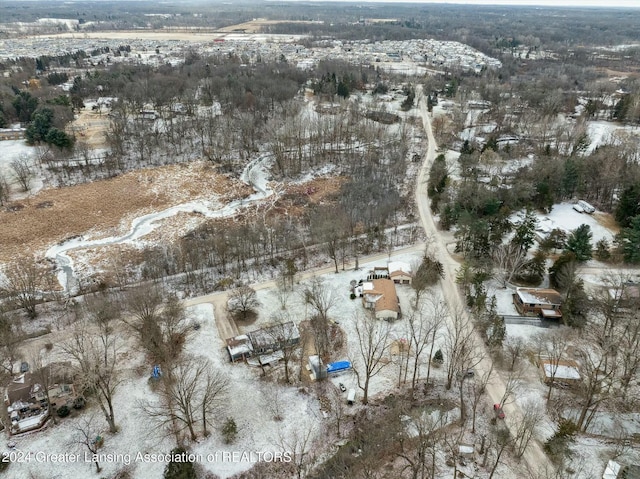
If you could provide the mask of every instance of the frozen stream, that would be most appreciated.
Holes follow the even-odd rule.
[[[274,192],[268,185],[268,176],[267,167],[271,160],[271,155],[262,155],[249,163],[242,173],[241,180],[254,188],[256,192],[247,198],[234,201],[225,205],[211,205],[209,201],[202,200],[194,201],[175,206],[162,211],[145,215],[134,219],[128,232],[121,236],[93,240],[89,240],[79,237],[54,246],[47,250],[45,257],[54,259],[58,268],[58,280],[64,291],[73,293],[77,290],[78,284],[74,272],[73,260],[68,256],[68,252],[78,250],[124,243],[134,241],[152,232],[158,225],[158,220],[162,220],[182,212],[197,212],[209,218],[220,218],[233,216],[239,209],[271,196]]]

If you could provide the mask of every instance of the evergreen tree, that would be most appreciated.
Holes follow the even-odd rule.
[[[448,171],[444,154],[440,154],[435,159],[431,167],[428,182],[427,191],[428,195],[431,200],[431,208],[435,213],[438,209],[438,206],[446,187],[448,178]]]
[[[503,317],[497,314],[497,301],[494,294],[491,299],[487,313],[487,318],[486,322],[488,326],[486,333],[488,346],[501,347],[506,336],[506,326]]]
[[[570,251],[565,251],[554,263],[549,269],[549,278],[551,286],[560,290],[565,290],[569,286],[566,282],[566,271],[569,269],[575,269],[577,260],[576,255]]]
[[[349,87],[347,85],[344,81],[340,81],[337,86],[337,95],[345,99],[349,97],[350,95]]]
[[[32,144],[45,141],[47,134],[52,126],[53,118],[53,111],[48,108],[42,108],[33,113],[32,121],[27,128],[26,133],[27,143]]]
[[[227,444],[233,443],[237,435],[237,425],[235,421],[231,416],[225,422],[222,429],[222,434],[224,438],[224,442]]]
[[[567,241],[566,251],[569,251],[575,254],[576,259],[579,261],[586,261],[592,258],[592,248],[591,241],[592,235],[590,225],[582,224],[571,233]]]
[[[640,262],[640,214],[630,220],[630,226],[626,228],[623,228],[617,237],[616,240],[621,247],[623,252],[625,262],[636,264]]]
[[[46,135],[44,139],[45,142],[51,144],[60,148],[68,148],[72,146],[74,142],[74,139],[63,131],[56,128],[50,128]]]
[[[197,479],[196,471],[193,462],[187,462],[171,461],[166,465],[163,476],[164,479]],[[186,450],[183,448],[175,448],[170,452],[175,456],[185,454]]]
[[[633,217],[640,215],[640,183],[636,183],[624,189],[621,195],[615,211],[615,219],[621,226],[625,227],[629,226]]]
[[[513,239],[513,243],[519,246],[522,251],[525,252],[529,250],[533,244],[535,239],[535,230],[537,223],[537,218],[534,212],[530,210],[527,210],[522,221],[515,229],[515,235]]]
[[[16,96],[12,102],[14,108],[19,121],[23,123],[27,123],[32,120],[32,116],[36,110],[38,105],[38,99],[34,97],[27,91],[18,91]]]

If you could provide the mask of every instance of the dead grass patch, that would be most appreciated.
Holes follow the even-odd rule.
[[[600,225],[604,227],[610,231],[614,234],[618,234],[620,231],[620,227],[615,219],[612,214],[601,212],[594,212],[593,216]]]
[[[223,203],[249,195],[253,190],[240,182],[215,172],[211,166],[203,162],[134,171],[111,179],[59,189],[44,189],[33,197],[19,202],[20,209],[12,205],[0,213],[0,261],[9,262],[20,254],[27,252],[34,254],[53,244],[78,235],[90,234],[94,237],[114,235],[128,230],[133,218],[178,204],[198,199],[212,199]]]
[[[68,125],[67,130],[75,132],[78,139],[86,144],[92,149],[107,148],[105,133],[109,126],[109,116],[105,113],[100,114],[94,111],[81,110],[76,119]]]
[[[280,24],[284,23],[309,24],[319,23],[316,21],[290,20],[278,20],[258,19],[257,19],[239,24],[231,25],[221,28],[217,31],[228,33],[234,32],[253,33],[259,33],[264,26]]]

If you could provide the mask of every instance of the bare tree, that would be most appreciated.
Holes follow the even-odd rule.
[[[339,273],[339,255],[342,241],[348,233],[348,222],[347,217],[342,208],[330,207],[319,207],[314,210],[310,219],[310,229],[312,237],[321,243],[325,251],[334,263],[335,269],[335,273]]]
[[[576,424],[579,429],[586,431],[592,419],[596,413],[599,407],[610,395],[613,376],[615,372],[614,361],[611,361],[611,352],[612,344],[607,344],[605,348],[601,347],[596,344],[589,344],[579,349],[578,354],[582,368],[581,369],[582,382],[579,391],[581,398],[580,413]]]
[[[635,313],[629,312],[627,316],[622,320],[618,326],[617,331],[614,335],[617,339],[618,346],[616,350],[616,354],[619,359],[619,363],[618,374],[623,400],[627,400],[630,384],[634,377],[636,377],[640,369],[640,310],[636,309]]]
[[[164,304],[160,290],[154,286],[144,286],[131,290],[125,297],[125,304],[132,316],[123,317],[123,321],[128,325],[135,334],[139,345],[148,353],[152,360],[157,362],[165,367],[181,355],[184,344],[187,339],[191,329],[187,323],[183,305],[174,294],[169,296]]]
[[[361,314],[356,314],[354,320],[358,345],[357,354],[359,359],[357,368],[352,360],[358,383],[358,385],[363,392],[363,404],[368,404],[368,399],[369,387],[371,378],[377,375],[388,363],[387,357],[389,346],[389,324]]]
[[[419,371],[424,359],[423,355],[429,345],[430,349],[427,359],[431,357],[437,335],[441,327],[443,317],[440,313],[440,304],[430,301],[427,308],[421,301],[408,315],[406,324],[407,334],[410,346],[409,351],[413,362],[412,367],[412,376],[411,383],[412,393],[415,389],[419,376]],[[429,365],[430,369],[430,361],[426,361]]]
[[[496,430],[495,444],[496,458],[488,479],[493,479],[494,475],[499,464],[503,453],[507,447],[511,444],[511,437],[507,428],[500,428]]]
[[[515,398],[515,396],[522,386],[522,372],[519,368],[509,372],[505,382],[505,389],[499,403],[501,407],[512,402]]]
[[[548,383],[547,401],[550,400],[554,382],[563,356],[569,344],[570,340],[569,335],[567,331],[560,331],[562,332],[553,331],[552,334],[546,335],[543,340],[544,342],[544,353],[549,367],[544,369],[548,372]]]
[[[14,175],[16,179],[22,188],[24,192],[28,192],[30,189],[30,182],[33,175],[33,168],[30,159],[25,155],[21,155],[10,163],[11,168],[13,169]]]
[[[342,429],[341,427],[345,419],[346,413],[345,402],[343,393],[330,382],[325,382],[321,384],[328,384],[329,388],[329,392],[328,395],[331,409],[330,414],[334,422],[336,429],[336,433],[339,438],[342,437]]]
[[[521,406],[523,414],[515,418],[515,424],[513,428],[515,455],[519,458],[523,456],[530,442],[544,418],[545,414],[544,408],[539,401],[532,399],[526,399]]]
[[[526,251],[517,244],[512,242],[507,244],[501,244],[494,249],[492,256],[495,267],[498,273],[496,277],[499,279],[503,288],[507,286],[516,274],[518,274],[527,263]]]
[[[508,366],[509,371],[513,371],[525,348],[525,343],[521,337],[508,337],[503,344],[506,355],[509,361]]]
[[[338,303],[339,297],[332,288],[328,286],[319,278],[313,278],[309,283],[305,285],[301,293],[304,303],[312,308],[313,312],[310,321],[314,334],[314,339],[317,353],[322,358],[326,358],[329,345],[329,332],[330,328],[329,311]]]
[[[231,291],[229,294],[227,309],[232,315],[239,316],[241,320],[246,320],[251,312],[260,305],[256,291],[248,285],[244,285]]]
[[[175,438],[178,446],[182,446],[185,438],[183,433],[188,432],[188,439],[194,442],[197,438],[196,424],[202,423],[204,435],[208,434],[207,426],[212,424],[211,415],[218,411],[226,394],[229,380],[221,373],[215,370],[207,359],[203,357],[185,357],[173,364],[171,368],[164,372],[158,392],[159,399],[153,402],[147,401],[141,404],[143,410],[162,428],[169,431]]]
[[[0,206],[2,206],[7,202],[9,198],[10,188],[8,183],[5,177],[0,173]]]
[[[271,414],[274,421],[278,422],[283,420],[285,406],[283,396],[283,390],[281,386],[276,383],[265,381],[262,389],[265,400],[265,407]]]
[[[442,429],[445,425],[446,414],[435,416],[419,408],[419,414],[408,417],[403,429],[398,438],[399,451],[395,454],[406,463],[402,470],[409,470],[411,479],[428,479],[436,476],[438,470],[436,461],[444,434]]]
[[[44,351],[41,350],[36,352],[29,357],[30,372],[35,380],[40,386],[46,401],[47,407],[49,410],[50,416],[55,424],[57,422],[55,411],[51,409],[51,403],[49,393],[50,388],[55,382],[55,380],[52,373],[51,366],[46,360]]]
[[[17,321],[12,321],[0,308],[0,369],[5,372],[10,378],[14,372],[14,367],[20,356],[19,348],[21,343],[21,338],[19,332],[19,323],[16,324]]]
[[[119,342],[109,320],[103,317],[103,320],[94,324],[86,320],[80,320],[76,325],[69,339],[62,344],[62,349],[67,356],[74,361],[79,376],[80,390],[92,393],[99,405],[109,426],[110,432],[115,433],[118,429],[115,419],[113,400],[115,394],[121,381],[119,371],[118,353],[120,349]]]
[[[275,292],[281,309],[286,310],[289,299],[292,293],[292,287],[285,276],[282,275],[277,278],[276,283],[276,287]]]
[[[299,343],[293,340],[298,334],[296,327],[293,327],[293,321],[291,317],[287,312],[283,312],[272,317],[272,325],[268,329],[268,333],[275,344],[280,345],[280,349],[285,372],[285,382],[290,383],[290,364],[295,358],[295,353],[299,347]]]
[[[30,319],[35,319],[38,315],[36,307],[40,301],[42,284],[44,280],[45,273],[42,267],[34,262],[32,258],[23,257],[14,259],[16,260],[4,270],[4,280],[0,285],[0,293],[3,292],[16,303],[18,307],[24,309]]]
[[[287,452],[290,454],[295,467],[297,479],[301,479],[306,476],[313,459],[313,440],[316,434],[316,428],[312,422],[308,421],[297,425],[296,429],[285,434],[280,430],[278,442],[283,452]]]
[[[466,396],[465,383],[473,377],[475,377],[474,369],[482,360],[484,356],[480,349],[473,347],[473,343],[462,343],[457,354],[458,369],[456,373],[458,383],[458,387],[461,416],[461,423],[464,424],[466,420],[467,416],[465,401]]]
[[[451,389],[456,374],[460,373],[465,365],[471,362],[470,358],[475,357],[475,346],[473,326],[469,317],[464,310],[460,308],[451,312],[451,320],[447,323],[445,336],[444,347],[446,353],[447,367],[447,376],[446,389]]]
[[[493,365],[492,363],[489,370],[482,373],[479,377],[475,374],[473,381],[469,381],[470,387],[469,385],[472,410],[472,427],[471,432],[475,433],[476,418],[477,414],[477,409],[483,396],[484,396],[488,384],[491,378],[493,371]]]
[[[80,446],[89,452],[90,462],[95,465],[96,471],[99,474],[102,470],[98,460],[98,451],[102,444],[101,430],[96,423],[97,422],[94,416],[82,417],[74,427],[74,434],[72,437],[72,443]]]

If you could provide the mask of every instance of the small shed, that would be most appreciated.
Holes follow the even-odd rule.
[[[578,364],[574,361],[570,360],[564,360],[554,361],[546,359],[540,361],[540,367],[544,378],[544,382],[548,384],[553,380],[555,382],[570,384],[578,384],[581,380]]]

